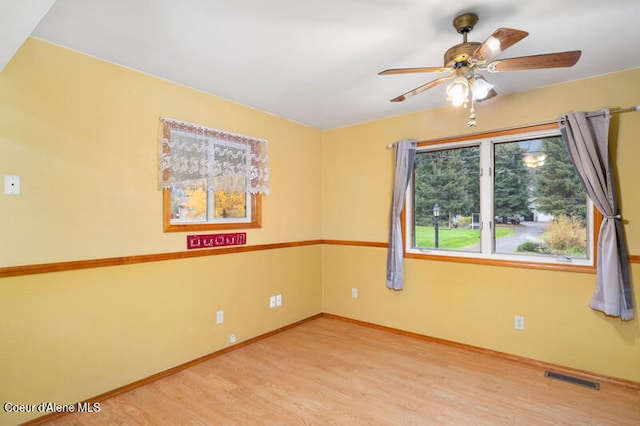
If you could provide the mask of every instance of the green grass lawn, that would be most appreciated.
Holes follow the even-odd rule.
[[[457,228],[448,229],[446,228],[439,228],[439,248],[448,249],[462,249],[480,244],[480,230],[475,229]],[[420,226],[416,226],[416,246],[423,248],[435,248],[435,232],[433,227]],[[513,229],[505,228],[500,227],[496,229],[496,238],[500,238],[515,232]]]

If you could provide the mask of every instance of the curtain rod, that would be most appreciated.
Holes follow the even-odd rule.
[[[522,128],[531,127],[550,124],[556,123],[560,123],[562,119],[554,119],[556,120],[551,120],[535,123],[519,125],[500,129],[490,131],[492,132],[496,132],[514,130]],[[610,110],[610,114],[615,114],[634,111],[640,111],[640,104],[635,106],[624,108],[614,109]],[[604,113],[598,112],[586,113],[586,116],[590,118],[601,115]],[[486,134],[486,130],[485,132],[481,132],[469,134],[465,134],[464,137]],[[432,142],[444,139],[445,138],[439,138],[423,141],[418,141],[422,143],[427,142]],[[393,148],[397,144],[394,143],[386,145],[387,149]]]

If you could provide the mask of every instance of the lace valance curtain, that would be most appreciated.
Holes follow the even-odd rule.
[[[160,179],[162,188],[188,188],[201,179],[208,179],[214,182],[215,187],[229,192],[243,192],[269,194],[269,173],[267,141],[260,139],[222,131],[166,118],[161,118],[160,156]]]

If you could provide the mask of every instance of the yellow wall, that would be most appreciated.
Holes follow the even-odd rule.
[[[248,244],[257,244],[319,238],[321,231],[321,197],[307,189],[321,186],[321,132],[256,110],[45,43],[30,38],[0,76],[0,168],[3,174],[21,175],[23,194],[17,197],[0,197],[3,218],[0,227],[0,239],[13,243],[0,245],[0,266],[5,266],[184,250],[186,236],[181,233],[162,233],[162,194],[158,189],[157,168],[158,118],[164,116],[268,140],[269,146],[272,194],[263,198],[263,229],[247,231]]]
[[[591,310],[588,305],[595,283],[595,275],[409,259],[405,259],[405,290],[397,292],[385,288],[386,250],[366,247],[324,245],[323,310],[326,312],[566,366],[640,382],[640,321],[623,322]],[[387,242],[394,152],[384,147],[392,141],[408,138],[425,140],[545,121],[555,118],[567,111],[596,110],[603,106],[622,107],[636,105],[640,100],[640,70],[636,70],[555,86],[515,95],[500,96],[487,103],[477,105],[478,127],[470,131],[466,126],[466,111],[448,107],[390,118],[325,132],[323,148],[324,188],[324,239]],[[626,113],[614,117],[612,124],[619,137],[614,150],[622,193],[621,200],[630,253],[640,255],[640,200],[637,189],[640,173],[637,163],[640,155],[640,113]],[[633,264],[635,306],[640,305],[639,264]],[[526,327],[524,331],[514,330],[514,315],[524,315]],[[358,287],[358,299],[351,299],[352,287]]]
[[[321,131],[30,38],[0,76],[0,175],[19,175],[23,179],[21,196],[0,195],[0,267],[182,251],[187,247],[185,233],[162,233],[162,195],[157,184],[158,118],[164,116],[268,140],[271,172],[271,194],[263,198],[263,228],[247,231],[248,246],[321,239],[321,173]],[[321,249],[319,245],[45,274],[0,279],[0,401],[27,404],[43,402],[73,403],[129,383],[228,346],[230,333],[243,341],[321,312]],[[0,408],[0,424],[15,424],[35,415],[7,414]],[[283,307],[269,309],[269,295],[283,294]],[[225,310],[225,323],[216,326],[216,310]]]
[[[225,347],[232,332],[242,341],[323,311],[621,378],[640,382],[640,334],[638,320],[626,323],[600,315],[586,307],[595,283],[592,275],[406,259],[406,290],[396,293],[385,288],[386,249],[354,246],[315,245],[298,247],[34,275],[0,279],[0,401],[27,404],[47,401],[72,404]],[[272,194],[263,198],[263,228],[247,231],[249,245],[328,239],[381,242],[387,240],[393,157],[386,144],[402,138],[428,139],[467,133],[465,112],[442,108],[323,132],[275,116],[30,38],[0,75],[0,175],[19,175],[22,179],[22,196],[0,196],[0,267],[185,251],[185,233],[162,233],[162,196],[156,183],[158,118],[164,116],[269,140]],[[640,69],[515,95],[503,95],[478,108],[479,131],[547,120],[567,111],[633,105],[640,99]],[[640,254],[640,198],[634,195],[639,171],[635,164],[640,148],[640,115],[623,114],[615,122],[620,138],[616,148],[623,207],[631,254]],[[9,415],[0,410],[0,424],[13,424],[40,414]],[[526,331],[513,331],[513,315],[525,315]],[[268,296],[283,294],[283,307],[270,310]],[[225,323],[215,325],[215,311],[225,310]],[[359,299],[351,299],[351,287],[359,288]],[[634,277],[640,273],[638,264],[633,264]],[[640,290],[633,286],[637,306]]]

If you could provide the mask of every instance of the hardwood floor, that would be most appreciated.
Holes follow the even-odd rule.
[[[55,419],[49,425],[145,425],[149,424],[196,425],[256,424],[381,425],[640,425],[640,390],[604,383],[596,390],[544,377],[542,368],[335,319],[325,317],[314,320],[209,360],[173,375],[102,402],[100,413],[75,413]]]

